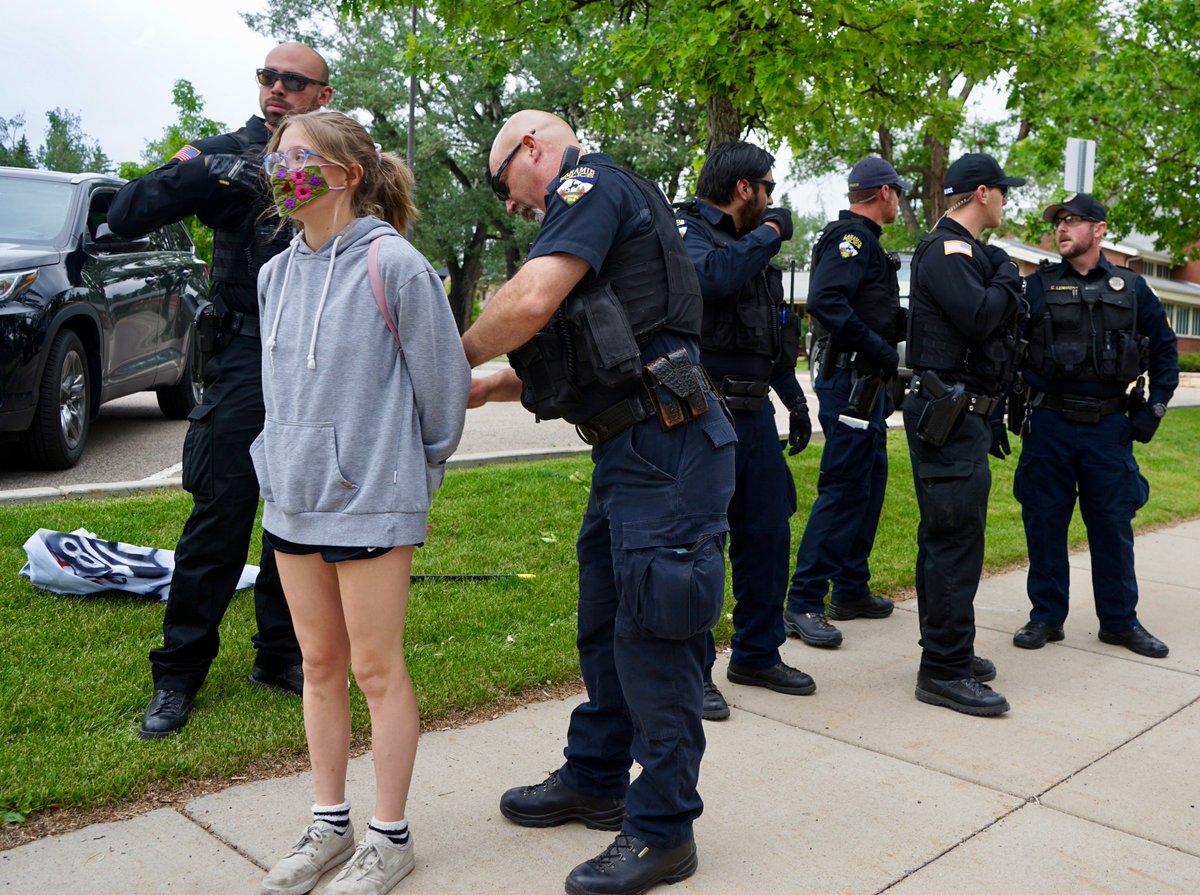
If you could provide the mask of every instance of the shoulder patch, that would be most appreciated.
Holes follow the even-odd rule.
[[[954,254],[963,254],[969,257],[973,257],[973,251],[972,247],[968,242],[960,240],[948,240],[943,243],[944,255],[948,256]]]
[[[596,169],[590,166],[578,166],[564,174],[555,192],[563,202],[569,206],[573,205],[596,185],[597,175]]]
[[[852,232],[849,232],[842,236],[842,242],[848,242],[858,249],[862,249],[862,241],[860,237]]]
[[[196,158],[201,154],[201,150],[189,144],[185,144],[178,152],[173,155],[171,160],[180,161],[187,161]]]
[[[681,237],[685,237],[688,227],[686,219],[676,217],[675,222]]]
[[[856,256],[861,245],[861,241],[851,234],[848,234],[841,239],[838,247],[839,253],[842,258],[847,259]]]

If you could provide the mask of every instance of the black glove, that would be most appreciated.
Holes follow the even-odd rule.
[[[812,433],[812,426],[806,401],[802,399],[792,403],[789,413],[788,455],[793,456],[804,450],[810,442]]]
[[[264,187],[264,180],[261,176],[262,170],[260,166],[240,156],[231,154],[216,154],[203,156],[208,173],[224,186],[247,192],[261,192]]]
[[[1131,413],[1124,432],[1120,439],[1120,444],[1127,445],[1134,440],[1143,443],[1149,443],[1154,435],[1161,421],[1147,406],[1142,406]]]
[[[786,241],[793,237],[793,221],[791,211],[784,206],[774,206],[766,209],[761,220],[761,225],[772,221],[779,227],[782,241]]]
[[[992,432],[992,441],[989,451],[990,455],[1002,460],[1011,454],[1011,450],[1006,426],[1002,416],[990,420],[989,424]]]
[[[880,355],[875,360],[879,370],[886,382],[896,378],[898,374],[899,364],[899,355],[897,349],[885,343],[886,353]]]

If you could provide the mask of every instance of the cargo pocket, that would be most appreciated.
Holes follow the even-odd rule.
[[[922,495],[922,508],[927,513],[922,520],[930,534],[945,534],[965,529],[969,513],[978,511],[966,490],[975,465],[970,461],[958,461],[946,463],[919,462],[917,473]]]
[[[339,465],[335,430],[333,424],[313,424],[282,421],[268,418],[264,427],[260,452],[255,453],[255,465],[261,488],[282,512],[290,514],[313,512],[324,513],[342,512],[358,491],[358,487],[343,475]]]
[[[212,413],[217,405],[201,404],[193,408],[189,415],[189,428],[184,441],[182,451],[182,487],[199,500],[211,500],[214,495],[213,480]]]
[[[723,605],[725,577],[722,533],[711,530],[724,528],[723,517],[700,520],[694,517],[672,523],[662,520],[624,525],[622,538],[623,560],[620,582],[622,605],[617,621],[618,632],[626,636],[648,636],[671,640],[683,640],[710,629],[717,621]],[[683,539],[681,528],[704,529],[700,521],[709,521],[708,532]]]

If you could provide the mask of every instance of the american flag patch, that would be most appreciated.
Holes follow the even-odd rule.
[[[183,147],[173,156],[171,160],[180,161],[187,161],[193,159],[201,154],[200,150],[189,144]]]

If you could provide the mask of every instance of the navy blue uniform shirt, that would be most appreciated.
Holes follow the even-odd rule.
[[[1134,289],[1138,331],[1149,337],[1149,404],[1168,403],[1178,385],[1179,375],[1177,339],[1167,320],[1165,310],[1157,296],[1142,277],[1137,276]],[[1054,393],[1066,393],[1088,397],[1108,398],[1124,393],[1126,387],[1111,383],[1061,383],[1045,377],[1034,370],[1026,369],[1025,380],[1036,390]],[[1065,270],[1067,282],[1083,285],[1090,282],[1105,281],[1111,274],[1113,266],[1102,254],[1097,265],[1085,274],[1079,274],[1067,261],[1062,260],[1048,270],[1053,271]],[[1029,330],[1039,321],[1045,312],[1044,285],[1039,274],[1035,273],[1026,278],[1026,297],[1029,303]]]
[[[848,210],[842,210],[830,238],[826,240],[822,252],[814,261],[809,290],[808,311],[825,328],[840,351],[855,351],[873,361],[890,355],[891,348],[884,338],[870,328],[853,310],[850,303],[865,283],[879,282],[891,277],[892,271],[885,267],[886,252],[869,250],[870,243],[878,244],[883,229],[872,220]]]

